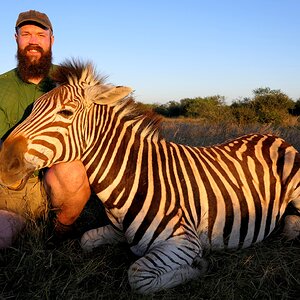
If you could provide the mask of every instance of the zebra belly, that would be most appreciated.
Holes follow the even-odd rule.
[[[273,218],[267,230],[266,227],[266,215],[262,217],[259,221],[259,225],[256,224],[255,213],[249,215],[249,219],[247,223],[247,228],[243,228],[244,224],[242,225],[240,214],[234,219],[230,233],[226,233],[225,224],[225,219],[214,223],[214,225],[209,228],[209,219],[206,217],[201,219],[201,223],[197,230],[200,242],[203,249],[215,250],[230,249],[242,248],[246,248],[254,244],[262,241],[273,231],[276,226],[276,218]],[[259,230],[255,234],[255,226],[259,226]]]

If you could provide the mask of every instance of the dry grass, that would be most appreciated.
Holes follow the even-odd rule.
[[[231,252],[207,253],[206,256],[210,263],[210,269],[205,276],[196,280],[169,290],[158,293],[152,296],[139,296],[131,292],[127,280],[127,268],[134,259],[125,245],[102,247],[89,254],[84,254],[81,250],[77,240],[66,241],[54,248],[50,249],[45,245],[44,235],[47,230],[47,221],[39,224],[30,223],[12,248],[0,251],[0,299],[103,299],[223,299],[300,299],[300,246],[299,241],[287,243],[280,239],[280,234],[275,234],[264,242],[253,246],[247,249]],[[266,132],[271,128],[240,128],[227,126],[200,126],[194,123],[168,122],[163,125],[163,134],[167,139],[182,143],[202,145],[214,144],[242,134],[255,131]],[[285,138],[300,148],[299,130],[293,128],[291,132],[285,131]]]
[[[187,144],[193,146],[206,146],[221,143],[245,134],[256,133],[271,133],[280,136],[293,145],[300,152],[300,127],[273,127],[269,125],[263,125],[255,124],[240,126],[232,123],[216,124],[203,123],[195,119],[165,119],[161,126],[162,134],[167,140],[177,142],[175,143]]]
[[[158,293],[153,296],[139,296],[131,292],[127,280],[127,269],[133,259],[125,245],[120,245],[116,247],[104,246],[89,254],[83,254],[76,240],[67,241],[54,249],[47,249],[43,242],[41,227],[36,227],[31,224],[13,248],[0,252],[0,283],[1,299],[120,299],[240,299],[299,299],[300,291],[300,272],[299,242],[286,243],[279,238],[273,236],[263,243],[258,244],[247,249],[231,252],[206,253],[207,258],[210,263],[210,269],[205,276],[196,280],[169,290]]]

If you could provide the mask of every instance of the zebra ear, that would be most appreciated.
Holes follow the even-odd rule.
[[[120,100],[129,95],[132,91],[133,90],[129,87],[121,86],[115,86],[117,87],[113,87],[100,94],[94,101],[95,103],[100,104],[114,104],[119,100]]]

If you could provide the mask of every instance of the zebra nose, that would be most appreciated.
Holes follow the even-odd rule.
[[[12,172],[22,168],[24,164],[23,161],[25,151],[26,153],[27,146],[27,142],[25,138],[23,137],[15,137],[17,138],[9,139],[5,140],[2,145],[0,153],[1,166],[1,170],[5,171],[6,172]]]
[[[14,171],[19,169],[21,165],[21,162],[19,158],[15,157],[16,158],[12,158],[8,164],[7,169],[10,172]]]

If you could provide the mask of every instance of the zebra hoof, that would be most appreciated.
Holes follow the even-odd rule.
[[[97,235],[97,229],[92,229],[90,230],[85,232],[82,236],[80,241],[80,245],[84,252],[92,252],[97,246],[97,240],[98,242]]]
[[[92,252],[95,247],[93,245],[90,241],[84,238],[81,238],[80,243],[80,245],[83,251],[87,253]]]
[[[199,269],[201,272],[200,276],[201,275],[202,275],[206,273],[208,269],[208,264],[207,260],[202,257],[198,255],[194,258],[192,265],[192,267]]]

